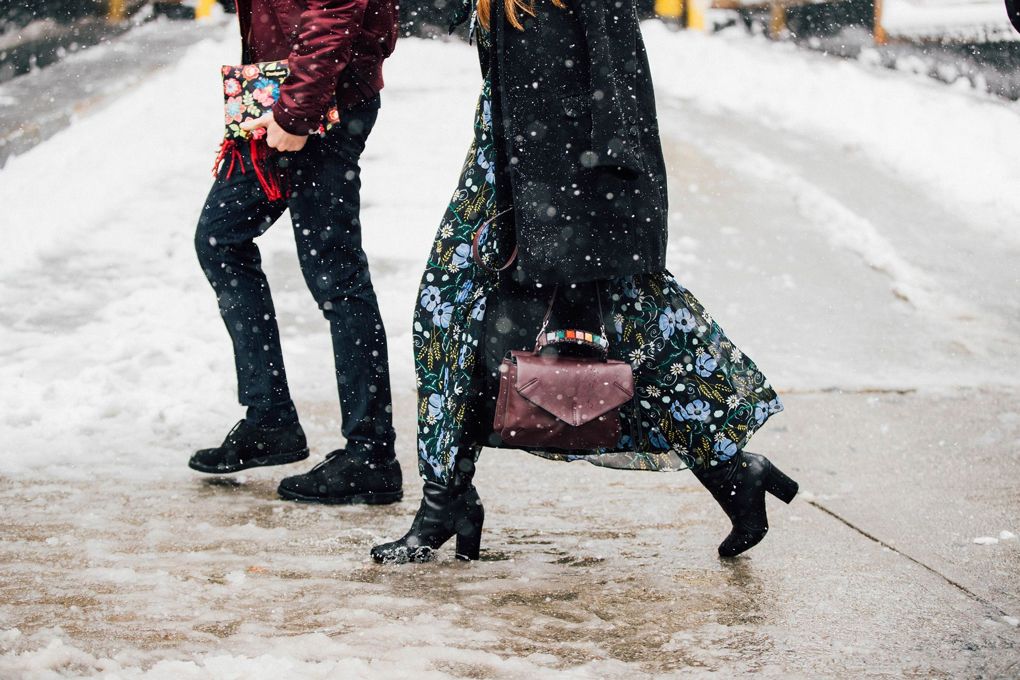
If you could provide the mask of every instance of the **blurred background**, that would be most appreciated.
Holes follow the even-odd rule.
[[[763,2],[732,0],[639,0],[638,9],[645,17],[658,17],[676,27],[709,32],[735,25],[807,48],[845,57],[858,57],[863,50],[869,50],[869,57],[891,68],[905,68],[951,82],[963,77],[976,86],[1010,99],[1020,98],[1020,40],[1010,25],[1002,0],[782,0]],[[136,23],[160,17],[185,20],[206,18],[221,11],[234,12],[233,0],[33,0],[0,0],[0,83],[35,66],[44,66],[64,55],[96,43]],[[446,32],[444,24],[450,0],[407,0],[400,5],[404,34],[427,35]]]

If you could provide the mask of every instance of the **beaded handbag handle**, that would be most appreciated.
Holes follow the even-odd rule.
[[[601,294],[599,284],[594,282],[599,317],[600,333],[595,333],[577,329],[547,330],[560,285],[555,285],[549,305],[536,338],[534,353],[538,354],[546,346],[562,344],[576,344],[590,347],[600,352],[604,360],[608,357],[609,347],[609,342],[604,321],[604,316],[601,301]]]

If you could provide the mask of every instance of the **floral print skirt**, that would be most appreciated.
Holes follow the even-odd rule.
[[[728,338],[696,298],[670,274],[665,271],[601,282],[602,296],[611,304],[604,310],[612,358],[629,361],[635,370],[636,403],[622,410],[622,438],[614,449],[579,453],[528,451],[534,454],[557,460],[585,460],[597,465],[622,469],[675,470],[714,465],[730,460],[771,415],[782,410],[782,404],[762,372]],[[424,273],[415,312],[413,334],[418,392],[419,471],[424,478],[446,484],[459,457],[476,457],[481,449],[468,438],[473,401],[480,399],[478,373],[482,360],[486,303],[496,292],[496,276],[474,264],[470,248],[475,232],[496,210],[489,82],[485,82],[475,118],[475,135],[457,188],[446,211]],[[498,258],[498,238],[486,237],[492,257]]]

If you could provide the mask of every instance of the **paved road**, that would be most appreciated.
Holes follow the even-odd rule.
[[[400,677],[635,677],[757,674],[780,677],[1017,677],[1020,673],[1020,540],[978,545],[973,538],[1020,532],[1020,419],[1013,342],[1020,319],[1012,249],[980,238],[981,227],[935,207],[905,181],[824,140],[776,136],[753,121],[731,119],[665,99],[660,102],[675,214],[670,265],[783,391],[788,410],[753,442],[802,482],[805,493],[790,506],[771,504],[773,533],[742,560],[720,561],[713,550],[728,528],[724,516],[691,476],[616,473],[577,463],[566,467],[513,452],[485,452],[477,481],[489,516],[481,562],[380,568],[366,558],[371,544],[404,532],[418,500],[406,321],[419,265],[448,187],[396,202],[387,176],[400,188],[427,172],[453,182],[462,149],[438,152],[413,124],[419,116],[435,116],[435,137],[466,141],[468,117],[449,102],[471,105],[474,68],[425,80],[409,66],[427,47],[442,73],[441,51],[468,48],[406,45],[397,51],[378,137],[408,151],[407,161],[395,163],[381,143],[366,156],[366,223],[378,225],[367,241],[394,347],[400,455],[407,476],[404,503],[382,508],[324,508],[280,502],[273,493],[280,470],[257,470],[220,481],[197,477],[182,467],[188,449],[205,444],[226,410],[213,408],[186,421],[172,408],[133,431],[112,411],[90,429],[73,430],[91,464],[59,469],[63,450],[26,450],[26,457],[54,456],[55,464],[0,478],[0,677],[20,677],[51,668],[67,674],[119,673],[121,677],[289,676]],[[12,361],[35,344],[77,338],[118,313],[152,325],[151,302],[117,300],[112,281],[164,287],[170,320],[203,315],[216,324],[210,297],[189,256],[186,228],[130,261],[104,252],[110,241],[80,241],[64,267],[49,260],[1,280]],[[268,236],[264,250],[281,311],[285,347],[306,428],[318,455],[334,446],[335,408],[323,371],[329,357],[325,329],[306,296],[283,226]],[[229,359],[201,356],[196,405],[229,393]],[[134,384],[120,370],[176,371],[156,346],[135,364],[119,355],[110,364],[112,391]],[[87,309],[69,320],[30,301],[46,290]],[[193,208],[159,204],[182,224],[193,218]],[[206,181],[172,177],[174,189],[191,191]],[[198,339],[225,348],[218,327]],[[96,296],[71,293],[75,283],[97,290]],[[168,323],[165,342],[181,342]]]

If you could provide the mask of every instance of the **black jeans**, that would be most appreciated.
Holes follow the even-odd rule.
[[[220,312],[233,343],[240,403],[248,408],[248,420],[265,427],[297,423],[297,417],[288,388],[274,306],[255,238],[265,232],[289,207],[300,263],[306,284],[330,325],[342,418],[342,432],[349,445],[387,453],[393,450],[394,437],[386,337],[361,240],[359,159],[378,113],[379,99],[343,114],[342,121],[323,138],[312,136],[301,151],[276,157],[275,161],[286,165],[291,193],[287,200],[268,201],[244,150],[244,171],[225,162],[210,192],[197,227],[195,243],[199,261],[217,295]]]

